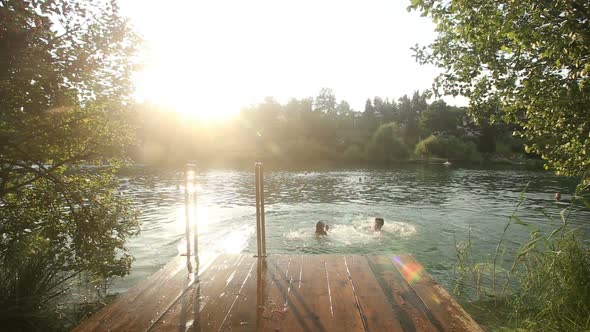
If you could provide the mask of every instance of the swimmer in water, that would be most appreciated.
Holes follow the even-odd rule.
[[[373,223],[373,228],[372,226],[373,231],[380,231],[384,224],[384,219],[382,218],[375,218],[374,222]]]
[[[316,224],[316,229],[315,233],[318,235],[328,235],[327,230],[328,232],[329,226],[330,225],[327,225],[323,222],[322,221],[318,221]]]
[[[554,197],[556,201],[560,201],[561,199],[561,194],[560,192],[556,192]]]

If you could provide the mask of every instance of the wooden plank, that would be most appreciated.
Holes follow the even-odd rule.
[[[272,274],[267,275],[271,281],[269,290],[265,293],[265,313],[261,325],[263,329],[270,331],[283,328],[286,330],[298,330],[309,331],[314,329],[304,317],[308,308],[299,292],[303,284],[303,274],[306,267],[304,255],[290,256],[283,260],[286,264],[280,262],[273,257],[272,261],[274,269]],[[275,310],[271,304],[276,303],[278,307]]]
[[[393,264],[393,255],[389,256],[381,256],[368,256],[367,260],[377,279],[381,285],[385,294],[388,298],[404,331],[445,331],[444,325],[431,312],[418,295],[406,281]]]
[[[303,272],[302,282],[302,286],[297,293],[300,294],[299,300],[308,306],[307,314],[306,319],[313,323],[313,326],[317,326],[319,331],[331,331],[330,327],[333,325],[330,316],[330,310],[332,306],[330,298],[328,283],[325,270],[325,256],[320,255],[316,256],[308,256],[304,257],[304,262],[305,268]],[[298,301],[293,301],[294,305]]]
[[[273,255],[258,261],[255,278],[249,279],[242,292],[244,296],[239,298],[222,330],[241,331],[312,331],[316,329],[308,325],[301,312],[300,304],[293,304],[290,298],[291,292],[302,286],[300,282],[303,271],[303,256]]]
[[[264,284],[267,286],[261,288],[263,292],[261,296],[264,310],[258,326],[261,331],[312,331],[317,330],[317,326],[313,325],[311,320],[307,318],[312,314],[312,310],[299,292],[303,285],[303,275],[306,268],[304,255],[299,255],[295,256],[271,256]]]
[[[328,326],[330,331],[365,331],[366,323],[360,313],[355,292],[350,281],[350,277],[347,269],[345,257],[340,255],[329,255],[325,257],[325,261],[326,277],[328,281],[330,300],[331,300],[330,325]]]
[[[296,289],[292,289],[288,296],[289,304],[288,319],[285,319],[283,327],[288,331],[295,331],[297,325],[304,327],[306,331],[328,331],[327,320],[322,318],[326,317],[325,313],[329,313],[329,309],[330,305],[323,261],[320,256],[303,256],[301,283],[301,287]],[[295,321],[298,323],[291,330],[291,325],[286,323]]]
[[[473,319],[449,294],[445,289],[435,282],[431,275],[423,268],[412,255],[402,254],[395,257],[392,263],[404,277],[408,284],[412,287],[423,302],[430,310],[432,314],[443,326],[445,331],[484,331]]]
[[[265,265],[265,257],[254,257],[250,256],[252,264],[243,278],[243,280],[236,290],[232,303],[226,311],[224,318],[219,328],[220,331],[239,330],[243,330],[252,331],[256,329],[258,316],[262,313],[262,309],[257,302],[257,285],[259,285],[259,276]]]
[[[151,328],[150,331],[182,331],[192,328],[196,330],[201,329],[205,330],[210,326],[215,325],[209,319],[209,314],[204,315],[203,311],[206,307],[210,313],[220,306],[219,305],[222,297],[229,296],[230,288],[239,276],[236,276],[240,267],[247,259],[247,255],[221,255],[195,282],[168,310]]]
[[[236,296],[235,301],[231,307],[223,324],[220,330],[242,330],[251,331],[256,329],[257,323],[257,318],[262,309],[259,306],[257,300],[257,287],[260,274],[265,265],[265,258],[259,258],[261,259],[256,259],[254,268],[250,270],[244,281],[243,286],[238,296]]]
[[[230,312],[240,296],[243,296],[242,291],[256,267],[257,259],[250,254],[243,254],[241,262],[223,293],[219,296],[214,304],[204,307],[200,315],[203,328],[207,330],[221,330],[221,328],[227,319]],[[206,325],[202,323],[206,321]]]
[[[311,307],[305,294],[300,294],[299,290],[303,288],[303,279],[311,275],[306,269],[309,258],[303,255],[295,256],[272,255],[266,258],[257,271],[256,285],[250,284],[246,291],[251,294],[254,286],[256,290],[256,303],[251,295],[248,300],[239,303],[239,307],[235,308],[240,314],[235,315],[236,320],[232,322],[225,328],[233,330],[251,331],[255,329],[259,331],[327,331],[322,324],[316,310]],[[241,323],[246,320],[247,324],[237,324],[238,319]],[[255,319],[255,326],[251,325]],[[316,269],[322,273],[323,270]]]
[[[118,298],[115,302],[105,307],[91,317],[85,320],[72,331],[98,331],[111,329],[112,320],[120,318],[122,312],[126,312],[132,308],[135,303],[144,301],[148,298],[152,297],[155,293],[154,289],[166,284],[181,271],[188,275],[186,268],[186,257],[177,256],[162,268]]]
[[[185,289],[191,285],[193,281],[193,274],[183,270],[179,271],[171,278],[167,282],[160,285],[155,285],[136,298],[128,307],[122,308],[116,312],[110,317],[107,325],[102,327],[106,330],[122,331],[125,330],[136,330],[145,331],[156,321],[164,314],[171,304],[175,302]]]
[[[241,258],[239,255],[220,255],[215,260],[210,267],[200,274],[198,279],[177,300],[150,328],[152,330],[173,330],[177,331],[181,327],[192,326],[194,322],[198,322],[199,317],[194,315],[194,308],[200,308],[206,304],[210,298],[210,293],[201,294],[201,288],[203,284],[208,285],[215,283],[223,285],[232,270]]]
[[[377,279],[366,258],[362,256],[355,255],[344,257],[347,269],[350,276],[350,281],[352,285],[367,331],[404,331],[398,319],[398,312],[402,310],[397,303],[384,294],[384,290]]]
[[[348,277],[343,260],[337,258],[342,256],[315,256],[303,256],[298,260],[291,259],[291,264],[298,264],[293,266],[289,265],[289,271],[283,268],[284,264],[273,263],[276,273],[269,275],[273,280],[272,286],[269,290],[270,298],[274,297],[279,304],[284,297],[286,305],[283,315],[277,315],[277,320],[265,321],[261,330],[300,331],[364,331],[361,318],[355,303],[352,288],[348,281]],[[300,280],[294,278],[298,275]]]
[[[280,311],[283,306],[284,298],[270,294],[270,290],[275,288],[277,270],[279,265],[288,265],[292,257],[280,255],[274,255],[271,257],[257,259],[256,269],[248,279],[242,291],[243,296],[239,296],[223,327],[223,330],[242,331],[262,330],[265,322],[272,320]],[[271,265],[269,271],[269,262]]]
[[[201,307],[200,283],[194,282],[181,296],[148,330],[149,331],[185,331],[194,325],[199,316],[195,317],[192,309]]]
[[[152,328],[170,308],[192,285],[195,279],[195,274],[189,273],[182,268],[175,276],[160,285],[152,285],[149,292],[146,291],[134,300],[131,305],[124,310],[119,311],[118,315],[112,315],[108,330],[121,331],[146,331]],[[199,269],[199,274],[208,269],[208,264],[202,264]],[[226,257],[231,260],[231,255]],[[193,261],[193,268],[196,263]],[[186,256],[184,262],[186,265]]]
[[[259,325],[261,330],[270,331],[278,329],[282,331],[327,331],[319,316],[318,303],[314,306],[308,294],[312,294],[311,278],[316,278],[316,286],[325,285],[323,267],[313,263],[309,256],[290,257],[282,260],[278,257],[271,257],[270,263],[266,277],[270,281],[267,288],[263,290],[264,305],[263,303],[264,312]],[[313,294],[317,301],[321,301],[317,294]],[[327,301],[322,301],[327,304]]]

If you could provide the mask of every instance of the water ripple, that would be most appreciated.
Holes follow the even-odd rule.
[[[567,206],[553,202],[553,193],[560,190],[567,205],[576,184],[576,179],[560,178],[549,173],[514,170],[461,169],[433,165],[382,169],[370,169],[306,171],[267,170],[265,177],[267,248],[270,253],[326,254],[330,253],[363,254],[412,252],[427,266],[432,266],[432,274],[445,280],[445,273],[455,261],[454,241],[466,240],[468,232],[483,256],[493,251],[504,226],[519,200],[523,189],[529,183],[525,203],[517,213],[522,219],[541,229],[549,229],[560,223],[559,211]],[[130,239],[128,245],[136,259],[130,276],[122,280],[116,280],[114,290],[125,289],[163,265],[181,249],[184,236],[184,183],[180,172],[153,170],[121,178],[121,192],[134,200],[141,211],[142,233],[137,237]],[[256,252],[254,175],[251,170],[204,169],[198,172],[197,178],[200,248],[203,254],[225,252]],[[529,237],[529,228],[513,226],[507,239],[509,246],[516,247]],[[570,222],[588,232],[589,211],[581,211],[573,216]],[[329,237],[318,237],[313,233],[315,222],[323,220],[332,226]],[[385,225],[381,233],[372,233],[370,226],[374,217],[384,217]]]

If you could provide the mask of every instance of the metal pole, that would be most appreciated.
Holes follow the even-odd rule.
[[[260,173],[259,177],[260,183],[259,187],[260,193],[260,211],[261,219],[260,217],[261,229],[261,241],[262,247],[261,251],[263,256],[266,256],[266,248],[265,225],[265,213],[264,202],[265,198],[264,193],[264,173],[263,166],[264,165],[260,164]]]
[[[194,219],[193,232],[194,230],[193,239],[193,247],[194,245],[193,251],[195,259],[196,265],[196,273],[198,273],[199,267],[198,233],[198,220],[197,197],[197,179],[196,168],[195,166],[193,176],[193,211]]]
[[[190,259],[190,252],[191,254],[190,248],[191,244],[190,243],[190,211],[189,186],[189,178],[188,180],[189,172],[189,166],[186,164],[185,173],[185,228],[186,246],[187,252],[186,250],[187,260],[187,267],[190,273],[192,271],[192,267]]]
[[[259,163],[255,163],[255,176],[256,198],[256,216],[257,238],[257,257],[261,257],[262,256],[261,247],[261,241],[260,222],[261,218],[260,211],[261,213],[260,204],[260,192],[259,188],[260,184],[259,179]]]

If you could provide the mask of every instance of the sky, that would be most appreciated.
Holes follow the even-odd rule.
[[[413,57],[410,48],[416,44],[426,45],[434,39],[434,24],[429,20],[406,10],[409,1],[398,0],[331,1],[323,0],[273,1],[251,0],[247,1],[149,0],[120,0],[121,10],[144,40],[141,57],[145,66],[134,78],[136,85],[136,99],[170,107],[181,112],[207,117],[222,117],[237,113],[241,107],[258,103],[270,95],[283,104],[291,98],[317,96],[322,87],[332,88],[338,101],[347,100],[355,111],[363,111],[366,99],[377,96],[397,99],[403,95],[430,88],[438,70],[430,66],[420,66]],[[451,104],[462,104],[449,99]]]

